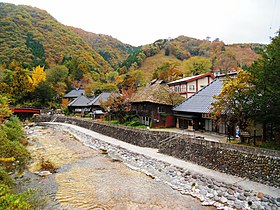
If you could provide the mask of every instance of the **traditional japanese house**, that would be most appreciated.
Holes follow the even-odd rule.
[[[214,96],[219,94],[222,91],[223,81],[218,78],[192,96],[184,101],[184,102],[173,108],[174,114],[176,118],[176,127],[186,129],[193,130],[202,130],[224,134],[226,133],[226,123],[215,124],[217,123],[212,119],[210,114],[211,104],[214,100]]]
[[[90,111],[90,107],[89,102],[93,99],[91,99],[84,95],[81,95],[68,104],[68,107],[69,111],[75,114],[79,114],[84,115],[89,113]]]
[[[101,103],[107,100],[113,93],[107,92],[102,92],[101,94],[96,97],[96,98],[91,101],[90,101],[88,105],[90,106],[91,112],[93,116],[94,119],[98,119],[103,117],[104,115],[103,108],[101,107]]]
[[[82,88],[76,88],[72,90],[63,96],[62,100],[62,104],[64,105],[67,105],[72,101],[80,96],[85,94],[85,90]]]
[[[139,116],[141,123],[148,126],[155,128],[156,127],[172,127],[176,124],[172,113],[172,107],[177,104],[183,101],[184,97],[181,96],[177,93],[172,90],[161,80],[154,80],[140,91],[133,96],[131,100],[131,111]]]

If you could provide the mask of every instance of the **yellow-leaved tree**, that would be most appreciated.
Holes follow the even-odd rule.
[[[39,85],[42,82],[46,80],[46,74],[44,70],[44,67],[38,66],[35,67],[37,68],[33,68],[33,70],[32,75],[28,77],[28,79],[31,85],[31,89],[30,92],[34,91]]]

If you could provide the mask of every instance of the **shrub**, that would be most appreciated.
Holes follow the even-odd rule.
[[[83,116],[85,117],[83,118],[92,118],[92,114],[87,114]]]
[[[19,141],[23,138],[25,137],[25,132],[22,124],[18,117],[14,116],[12,116],[9,121],[6,122],[3,127],[8,139],[12,141]]]
[[[12,187],[14,183],[14,182],[13,180],[4,169],[0,167],[0,184],[7,185],[5,186]],[[0,191],[0,195],[1,197],[1,193]]]
[[[120,124],[118,120],[110,120],[112,121],[108,121],[112,124],[117,124],[115,125]]]
[[[134,118],[126,125],[134,127],[142,125],[141,124],[139,118]]]
[[[262,142],[259,146],[259,147],[273,150],[280,150],[280,143],[271,141],[266,141],[268,142]]]
[[[20,143],[20,139],[26,138],[25,137],[25,135],[22,124],[17,117],[11,117],[10,121],[7,121],[4,125],[0,125],[0,157],[4,160],[0,160],[0,164],[4,169],[8,171],[19,170],[20,172],[24,169],[25,165],[30,158],[30,154],[26,148]],[[14,161],[2,161],[7,160],[7,158],[14,158]]]
[[[138,125],[140,126],[136,126],[133,128],[137,128],[146,129],[148,127],[145,125]]]
[[[0,210],[8,209],[12,210],[13,209],[43,209],[41,208],[37,208],[39,199],[34,200],[35,192],[32,190],[28,190],[27,192],[15,194],[12,190],[15,190],[15,183],[13,179],[9,176],[7,172],[13,171],[14,172],[20,172],[24,169],[27,162],[30,158],[30,154],[26,148],[21,143],[23,139],[26,139],[25,134],[22,123],[20,122],[18,118],[13,116],[4,124],[0,125]]]
[[[63,106],[62,109],[62,110],[64,114],[64,115],[69,116],[71,113],[67,106]]]
[[[0,184],[0,210],[8,209],[12,210],[13,209],[20,209],[25,210],[30,209],[30,206],[27,201],[29,197],[28,193],[17,194],[13,194],[11,190],[8,186],[4,184]]]

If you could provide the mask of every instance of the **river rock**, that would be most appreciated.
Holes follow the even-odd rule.
[[[244,196],[249,197],[253,194],[252,193],[247,191],[245,191],[244,194]]]
[[[269,201],[267,197],[263,197],[261,201],[264,202],[268,202]]]
[[[224,197],[221,197],[220,200],[222,203],[227,203],[228,199]]]
[[[257,195],[257,196],[261,201],[263,197],[264,196],[262,192],[258,192]]]
[[[218,192],[217,196],[220,197],[221,197],[225,194],[221,191],[219,192]]]
[[[108,154],[108,150],[106,148],[102,147],[99,148],[99,149],[101,152],[101,154]]]
[[[230,189],[227,191],[229,195],[234,195],[234,191]]]
[[[277,205],[272,205],[271,208],[273,210],[277,210],[278,209]]]
[[[202,206],[212,206],[215,202],[216,201],[206,200],[203,202],[202,201]]]
[[[207,194],[207,191],[205,190],[200,190],[200,194],[205,195]]]
[[[233,201],[237,200],[236,199],[234,196],[230,195],[226,197],[228,198],[226,199]]]
[[[206,197],[213,198],[215,196],[211,193],[207,193],[206,196]]]
[[[42,177],[48,176],[52,174],[50,171],[38,171],[40,172],[36,172],[34,173]]]
[[[219,201],[221,199],[217,196],[217,195],[213,197],[215,198],[212,198],[216,201]]]
[[[244,195],[240,194],[237,198],[242,201],[246,200],[246,197]]]

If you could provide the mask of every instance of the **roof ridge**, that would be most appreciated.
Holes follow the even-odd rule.
[[[183,78],[172,81],[167,83],[168,84],[172,84],[180,82],[190,82],[196,79],[200,79],[208,76],[212,77],[214,79],[215,77],[213,73],[209,72],[201,74],[200,74],[187,77],[183,77]],[[189,80],[191,81],[188,81]]]
[[[70,106],[75,103],[79,98],[85,95],[81,95],[76,98],[67,105]],[[86,97],[86,96],[85,96]]]

